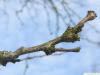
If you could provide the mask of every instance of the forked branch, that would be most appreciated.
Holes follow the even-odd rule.
[[[80,47],[71,49],[57,48],[55,48],[55,45],[62,42],[73,42],[81,40],[80,39],[79,34],[78,36],[79,31],[80,33],[83,27],[86,22],[92,20],[96,18],[96,13],[93,11],[88,11],[88,13],[85,18],[84,18],[74,27],[68,27],[62,35],[54,39],[40,45],[27,48],[23,47],[20,48],[13,52],[4,51],[0,51],[0,64],[4,66],[7,66],[5,65],[9,62],[15,63],[16,62],[20,62],[20,59],[18,59],[19,56],[30,53],[34,52],[43,51],[47,54],[45,55],[50,55],[55,52],[59,51],[60,52],[79,52],[80,51]]]

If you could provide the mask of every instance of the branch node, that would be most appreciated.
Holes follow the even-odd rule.
[[[76,33],[74,28],[72,27],[68,27],[68,28],[63,34],[61,37],[62,37],[62,41],[65,42],[73,42],[81,40],[80,39],[79,35],[77,34]]]
[[[50,55],[55,52],[55,46],[53,45],[49,46],[48,45],[46,49],[44,49],[44,51],[46,55]]]

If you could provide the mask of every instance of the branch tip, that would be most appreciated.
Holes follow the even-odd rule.
[[[95,12],[96,11],[90,11],[92,10],[88,11],[88,13],[86,17],[87,17],[88,21],[91,20],[95,19],[97,16]]]

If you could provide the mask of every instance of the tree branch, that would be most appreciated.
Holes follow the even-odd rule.
[[[23,47],[20,48],[13,52],[4,51],[0,51],[0,64],[4,66],[7,66],[5,65],[9,62],[15,63],[16,62],[20,62],[20,59],[17,59],[19,56],[30,53],[34,52],[43,51],[47,54],[45,55],[50,55],[55,52],[57,51],[64,52],[79,52],[80,50],[79,46],[78,48],[70,49],[59,48],[55,48],[55,45],[62,42],[73,42],[81,40],[80,39],[79,35],[78,34],[82,29],[85,23],[88,21],[92,20],[96,18],[96,15],[94,11],[88,11],[88,13],[85,18],[84,18],[74,27],[68,27],[64,33],[60,36],[54,39],[40,45],[27,48]]]

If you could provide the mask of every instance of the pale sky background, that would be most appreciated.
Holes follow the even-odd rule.
[[[20,4],[17,2],[20,0],[6,0],[6,2],[4,2],[1,0],[0,1],[0,50],[3,50],[14,51],[20,47],[22,46],[27,47],[34,46],[40,44],[56,37],[56,35],[50,35],[46,23],[47,19],[43,10],[39,5],[38,8],[38,9],[42,9],[38,12],[36,12],[40,15],[36,16],[30,9],[30,14],[31,14],[36,17],[35,18],[31,18],[27,13],[28,13],[27,9],[24,9],[23,13],[19,14],[21,15],[21,18],[24,23],[24,25],[20,25],[18,18],[16,18],[15,10],[17,10],[20,8]],[[80,41],[73,44],[71,43],[67,43],[59,44],[58,47],[62,47],[69,48],[81,46],[81,51],[78,53],[64,53],[63,55],[55,56],[48,56],[41,58],[33,59],[28,61],[29,67],[26,73],[26,75],[83,75],[83,73],[88,72],[100,72],[100,45],[94,44],[82,39]],[[86,5],[84,8],[78,8],[72,7],[78,12],[80,16],[84,17],[86,14],[88,10],[94,10],[97,14],[98,17],[94,20],[87,23],[83,30],[80,34],[82,38],[88,38],[94,42],[100,42],[99,37],[100,39],[100,33],[96,33],[94,29],[90,27],[92,26],[99,31],[100,31],[99,21],[100,19],[100,0],[86,0],[83,2],[87,4]],[[0,75],[23,75],[23,73],[25,69],[25,61],[14,64],[10,63],[5,67],[0,66]],[[60,23],[60,30],[58,35],[62,34],[66,28],[64,24],[62,23]],[[37,53],[33,53],[30,55],[39,55],[44,54],[43,52],[39,52]],[[53,33],[55,31],[54,23],[53,22],[51,23],[53,30],[52,28]],[[52,19],[54,18],[52,17],[51,17]],[[77,20],[76,24],[78,22]],[[42,14],[39,14],[40,13]]]

